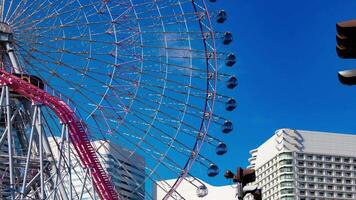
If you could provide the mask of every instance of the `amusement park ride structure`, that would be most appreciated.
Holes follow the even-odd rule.
[[[216,39],[222,39],[222,45],[228,45],[233,41],[231,32],[219,33],[213,29],[213,20],[204,0],[135,1],[131,0],[101,1],[80,1],[0,0],[0,50],[1,54],[0,85],[1,89],[0,138],[0,199],[81,199],[84,192],[92,193],[93,200],[98,195],[102,200],[121,199],[120,191],[112,182],[91,141],[98,138],[119,143],[133,153],[144,155],[147,164],[145,182],[135,183],[138,188],[150,181],[162,179],[161,174],[173,175],[178,178],[172,186],[164,182],[159,186],[167,192],[165,199],[185,199],[176,190],[180,183],[189,176],[190,183],[200,190],[205,186],[190,173],[194,162],[208,169],[207,175],[213,177],[219,174],[219,167],[200,152],[204,142],[216,148],[216,154],[220,156],[227,152],[227,145],[208,132],[210,127],[221,127],[222,134],[233,131],[233,124],[213,109],[221,102],[226,111],[233,111],[237,105],[235,98],[217,93],[217,83],[224,80],[228,90],[237,87],[237,78],[226,73],[217,73],[221,59],[228,68],[236,64],[236,55],[217,51]],[[216,13],[216,23],[224,23],[227,18],[226,12],[222,10]],[[79,175],[73,163],[79,164],[91,181]],[[83,183],[82,189],[74,188],[72,182],[74,175]],[[140,194],[143,198],[152,199],[150,193]],[[50,145],[49,137],[56,140]]]

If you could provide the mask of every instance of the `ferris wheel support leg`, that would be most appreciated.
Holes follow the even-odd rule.
[[[69,131],[68,124],[66,124],[65,127],[66,135],[67,147],[67,151],[68,167],[69,183],[69,198],[72,199],[72,173],[71,168],[72,164],[71,161],[70,146]]]
[[[62,124],[60,141],[60,145],[58,153],[58,160],[57,164],[53,167],[55,167],[56,175],[55,184],[53,185],[57,186],[59,184],[59,186],[60,194],[63,200],[69,200],[68,197],[68,196],[64,188],[62,180],[60,183],[59,182],[60,174],[59,174],[62,162],[62,157],[65,156],[60,153],[63,152],[64,144],[64,137],[66,130],[67,125],[66,124]],[[55,200],[57,195],[57,191],[56,189],[53,196],[53,200]]]
[[[38,113],[37,120],[38,118],[37,125],[37,130],[39,137],[39,145],[40,163],[40,196],[41,200],[43,200],[45,199],[45,195],[44,186],[45,188],[44,181],[44,172],[43,153],[44,155],[43,146],[43,136],[41,115],[41,111],[42,110],[38,109]]]
[[[37,107],[35,107],[33,112],[32,125],[31,123],[30,137],[29,141],[28,150],[26,158],[26,163],[25,168],[24,175],[21,192],[21,200],[23,200],[25,195],[26,186],[28,170],[30,161],[30,157],[32,149],[33,144],[33,138],[34,130],[36,119],[37,111]]]
[[[47,159],[50,159],[51,162],[55,162],[55,157],[54,159],[53,153],[51,150],[51,148],[47,137],[43,134],[42,135],[44,151],[45,154],[51,156]],[[63,200],[71,200],[71,198],[68,198],[68,196],[66,192],[63,184],[63,181],[64,180],[60,181],[58,185],[56,183],[55,187],[59,189],[59,195],[62,199]],[[54,164],[51,170],[57,173],[57,178],[59,174],[58,174],[60,170],[58,170],[58,169],[55,164]],[[54,199],[56,199],[56,195],[54,195]],[[41,112],[38,113],[42,116]],[[52,181],[53,185],[55,184]],[[39,105],[39,109],[40,111],[40,107]],[[58,197],[57,199],[59,199]]]
[[[8,148],[9,162],[9,170],[10,186],[11,200],[14,200],[15,198],[14,178],[13,157],[12,138],[12,134],[11,116],[10,97],[9,87],[7,86],[5,86],[6,98],[6,109],[7,129]]]

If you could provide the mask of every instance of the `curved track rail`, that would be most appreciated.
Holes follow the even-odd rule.
[[[70,133],[70,139],[78,155],[84,166],[90,170],[94,182],[94,186],[101,199],[110,200],[121,200],[115,190],[113,185],[100,163],[95,151],[90,142],[87,135],[85,125],[75,114],[73,110],[62,100],[27,82],[16,76],[9,73],[2,69],[0,69],[0,86],[9,86],[12,90],[37,103],[40,103],[50,108],[57,115],[61,122],[68,125]]]

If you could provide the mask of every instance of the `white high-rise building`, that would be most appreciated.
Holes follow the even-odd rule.
[[[93,145],[100,155],[100,159],[112,180],[122,200],[145,200],[145,162],[144,158],[135,153],[131,153],[131,152],[117,145],[104,141],[95,141]]]
[[[256,170],[256,183],[262,190],[263,200],[327,200],[356,199],[356,135],[297,130],[285,129],[281,129],[276,131],[274,136],[269,139],[258,148],[250,151],[252,157],[249,159],[250,167]]]
[[[187,200],[236,200],[236,186],[232,185],[220,186],[214,186],[207,183],[201,180],[197,181],[191,178],[187,177],[188,180],[184,180],[179,186],[177,190],[178,193]],[[177,180],[175,179],[160,181],[153,185],[153,193],[152,195],[154,200],[162,200],[166,195],[168,190],[174,183]],[[205,186],[203,193],[207,192],[206,196],[199,197],[199,193],[201,194],[202,191],[198,192],[200,186]],[[177,194],[176,197],[171,199],[180,199]],[[196,186],[190,183],[189,181],[193,181]],[[166,184],[167,188],[163,188]]]
[[[99,140],[91,143],[98,152],[99,159],[103,166],[104,170],[106,170],[122,200],[145,200],[145,186],[144,182],[145,178],[145,162],[144,158],[117,145],[106,141]],[[85,179],[87,172],[83,169],[75,151],[71,152],[72,174],[73,194],[74,192],[73,198],[76,199],[82,195],[82,200],[86,200],[99,199],[93,188],[89,176]],[[58,148],[54,148],[52,149],[54,156],[58,155]],[[48,138],[51,146],[56,144],[52,138]],[[65,144],[64,148],[64,152],[68,152]],[[56,137],[57,143],[59,143],[60,139]],[[68,186],[68,176],[65,184]],[[69,192],[69,187],[66,187],[66,192]],[[85,187],[82,194],[83,184]],[[67,170],[66,168],[61,170]],[[86,180],[84,185],[84,180]]]

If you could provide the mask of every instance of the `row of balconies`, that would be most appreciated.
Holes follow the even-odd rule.
[[[298,160],[302,160],[319,161],[335,162],[344,163],[355,163],[356,165],[356,158],[352,157],[338,157],[327,155],[316,155],[300,154],[298,152],[296,157]]]
[[[346,165],[340,166],[342,165],[333,165],[329,164],[331,165],[326,164],[320,165],[315,164],[315,165],[302,164],[298,163],[297,166],[300,167],[310,168],[321,169],[330,169],[341,170],[346,171],[344,170],[350,171],[352,171],[356,170],[356,165],[354,166]]]
[[[299,196],[302,197],[308,197],[310,198],[311,196],[320,198],[323,197],[332,198],[345,199],[352,199],[355,195],[352,193],[344,193],[336,192],[318,191],[310,191],[303,190],[299,191]]]

